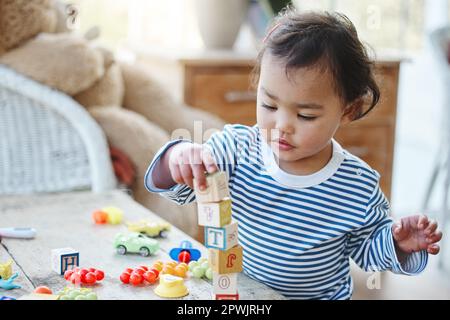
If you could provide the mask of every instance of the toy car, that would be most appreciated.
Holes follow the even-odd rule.
[[[114,246],[116,249],[118,254],[123,255],[127,253],[138,253],[142,256],[146,257],[151,255],[157,252],[159,248],[159,244],[157,240],[149,238],[144,235],[135,232],[131,232],[126,234],[122,233],[117,234],[114,241]]]
[[[129,230],[134,232],[138,232],[146,235],[150,237],[166,237],[169,230],[170,232],[171,225],[166,222],[157,222],[146,220],[140,220],[136,222],[128,222],[127,225]]]

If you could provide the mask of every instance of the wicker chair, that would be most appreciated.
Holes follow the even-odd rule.
[[[101,129],[85,109],[68,96],[28,78],[0,64],[0,194],[6,195],[71,191],[76,190],[91,190],[95,192],[100,192],[116,188],[117,184],[109,155],[109,150],[105,135]]]

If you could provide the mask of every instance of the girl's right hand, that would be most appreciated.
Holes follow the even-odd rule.
[[[208,173],[212,173],[218,171],[218,168],[214,160],[213,156],[208,148],[200,144],[195,143],[181,142],[172,147],[169,159],[169,169],[173,180],[179,184],[185,184],[194,189],[193,179],[199,182],[198,183],[200,190],[206,190],[206,175],[205,171]]]

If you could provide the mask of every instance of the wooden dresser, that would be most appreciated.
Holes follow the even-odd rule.
[[[255,55],[250,53],[224,52],[204,52],[179,55],[175,53],[133,49],[137,54],[138,60],[148,66],[150,71],[161,83],[167,87],[178,100],[194,107],[209,111],[220,116],[228,123],[237,123],[252,125],[256,123],[256,96],[250,85],[250,73],[253,67]],[[361,158],[381,174],[381,188],[390,200],[395,136],[398,80],[399,75],[400,59],[379,59],[376,64],[376,77],[382,92],[380,103],[367,117],[343,127],[337,132],[336,139],[341,145],[355,155]]]

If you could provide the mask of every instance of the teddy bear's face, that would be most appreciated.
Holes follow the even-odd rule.
[[[55,4],[55,0],[0,0],[0,54],[6,51],[18,46],[42,32],[55,32],[58,18]]]

